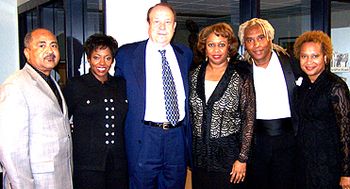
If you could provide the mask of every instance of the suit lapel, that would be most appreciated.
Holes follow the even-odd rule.
[[[130,64],[131,64],[133,73],[137,83],[136,84],[138,87],[138,92],[136,95],[141,97],[146,96],[146,81],[145,64],[146,59],[145,57],[147,40],[138,45],[133,53],[132,57]],[[144,116],[145,112],[146,98],[141,98],[142,103],[142,107],[140,107],[143,112],[142,116]]]
[[[295,82],[295,77],[293,71],[291,67],[291,63],[289,59],[290,58],[285,55],[280,55],[278,56],[280,61],[281,65],[285,78],[287,86],[289,97],[290,102],[292,102],[291,99],[292,101],[291,97],[293,96],[293,90],[296,85]]]
[[[48,96],[49,99],[53,101],[57,108],[59,108],[61,112],[60,106],[58,102],[57,98],[54,93],[50,87],[42,77],[29,65],[24,65],[26,66],[22,69],[24,70],[29,74],[34,81],[36,86],[47,96]],[[62,98],[63,99],[65,99],[64,98],[60,90],[59,91]],[[58,86],[56,82],[55,81],[56,86]],[[63,103],[64,100],[62,100]]]
[[[185,62],[187,61],[183,59],[185,58],[183,55],[183,51],[179,48],[177,46],[173,46],[174,51],[176,56],[179,68],[181,72],[182,78],[186,78],[186,76],[184,70],[186,70],[186,64],[180,64],[180,62]]]
[[[291,64],[293,63],[287,55],[280,54],[282,55],[278,55],[285,78],[287,86],[288,91],[288,95],[291,113],[293,117],[294,114],[293,99],[293,92],[296,86],[295,81],[295,74],[293,71],[292,65]],[[298,128],[297,124],[293,123],[294,133],[296,134],[298,130]]]
[[[139,87],[142,92],[145,92],[145,84],[146,86],[145,79],[145,64],[146,42],[145,42],[143,43],[142,43],[135,49],[134,54],[132,57],[134,57],[130,62],[133,68],[133,71],[136,77],[135,78],[137,79],[137,83]],[[142,94],[141,94],[139,95],[144,95]]]
[[[50,78],[53,79],[54,82],[56,87],[57,87],[58,91],[62,101],[62,110],[64,115],[66,115],[68,113],[67,110],[68,112],[67,108],[63,93],[62,92],[59,85],[58,84],[54,79],[55,78]],[[57,99],[56,97],[55,95],[55,99]],[[58,102],[57,103],[59,106]]]
[[[187,84],[188,82],[188,65],[186,64],[187,60],[185,59],[186,57],[182,54],[184,54],[183,50],[178,47],[179,46],[173,45],[171,46],[173,47],[177,60],[178,64],[181,74],[183,82],[183,83],[185,90],[186,96],[188,96],[189,92]]]

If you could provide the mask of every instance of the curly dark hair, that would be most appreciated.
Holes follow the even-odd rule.
[[[86,41],[83,46],[88,58],[90,58],[91,55],[93,51],[94,51],[97,49],[104,49],[108,48],[111,50],[113,57],[114,57],[118,49],[118,44],[116,40],[111,36],[99,33],[98,33],[91,35]]]
[[[312,42],[316,43],[321,44],[322,53],[327,56],[327,64],[331,60],[333,51],[332,43],[330,38],[327,34],[322,31],[315,30],[313,31],[309,31],[305,32],[297,38],[294,44],[294,48],[293,49],[295,58],[299,60],[301,47],[304,43],[308,42]]]
[[[221,22],[206,27],[200,31],[197,44],[197,49],[201,56],[206,56],[206,42],[210,34],[214,33],[215,35],[220,36],[221,36],[228,39],[229,49],[229,57],[231,57],[237,53],[238,45],[238,40],[234,33],[232,28],[229,24],[222,22]]]

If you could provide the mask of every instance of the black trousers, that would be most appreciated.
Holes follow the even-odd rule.
[[[245,183],[234,184],[230,182],[230,177],[232,176],[228,173],[218,172],[209,172],[203,169],[198,168],[192,170],[192,188],[195,189],[245,189]]]
[[[127,171],[125,170],[119,170],[115,167],[113,162],[116,161],[110,153],[113,153],[111,152],[110,152],[107,157],[106,163],[104,171],[94,170],[90,170],[74,169],[73,174],[73,183],[74,189],[128,189],[128,184],[129,186]]]
[[[3,188],[3,173],[1,171],[0,176],[0,188]]]
[[[128,179],[126,175],[125,176],[121,176],[119,175],[121,174],[116,171],[111,171],[107,172],[103,171],[99,171],[79,170],[74,170],[75,172],[73,179],[74,189],[127,189],[128,187]]]
[[[296,163],[296,140],[293,132],[290,133],[287,133],[276,136],[269,136],[264,134],[258,133],[256,135],[255,142],[250,163],[248,163],[247,179],[248,189],[295,189]]]

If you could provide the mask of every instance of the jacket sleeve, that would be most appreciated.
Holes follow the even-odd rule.
[[[0,158],[7,180],[13,189],[20,189],[24,188],[29,189],[35,188],[30,164],[29,153],[29,120],[30,122],[29,112],[24,95],[19,86],[9,83],[10,84],[5,84],[0,87]]]

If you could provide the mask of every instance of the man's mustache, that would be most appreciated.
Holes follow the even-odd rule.
[[[44,59],[55,59],[56,57],[56,55],[52,53],[50,54],[45,56]]]

